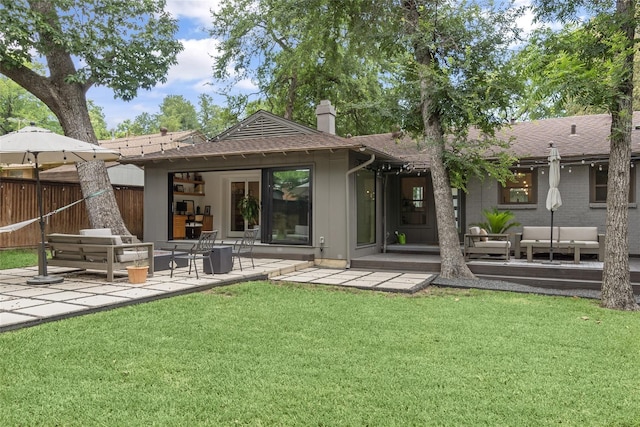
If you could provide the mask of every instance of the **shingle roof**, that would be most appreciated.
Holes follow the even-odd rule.
[[[224,132],[212,141],[153,153],[147,153],[123,159],[123,163],[143,164],[150,161],[183,159],[201,157],[214,157],[259,155],[303,151],[349,149],[354,150],[363,147],[377,154],[380,160],[412,163],[415,168],[429,168],[429,160],[421,147],[407,135],[399,138],[390,133],[345,138],[317,131],[264,112],[259,112],[237,125]],[[511,140],[511,152],[521,159],[547,159],[549,143],[553,142],[560,152],[563,159],[608,158],[611,117],[607,114],[600,114],[549,119],[518,123],[508,126],[497,132],[497,137],[506,141]],[[640,155],[640,129],[633,128],[632,135],[632,153]],[[635,112],[633,123],[640,125],[640,112]]]
[[[611,116],[607,114],[575,116],[518,123],[497,133],[501,139],[515,138],[511,146],[512,152],[521,158],[546,158],[548,154],[549,143],[553,142],[563,158],[607,157],[610,150],[609,140],[611,123]],[[636,124],[640,125],[640,112],[634,112],[633,121],[634,127],[632,131],[632,152],[640,154],[640,130],[635,129]],[[572,125],[575,125],[575,133],[572,133]]]

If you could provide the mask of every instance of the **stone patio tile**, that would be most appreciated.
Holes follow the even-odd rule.
[[[103,284],[105,285],[96,286],[82,289],[82,291],[86,293],[97,294],[106,294],[110,293],[129,289],[129,286],[120,286],[108,284]]]
[[[0,294],[0,301],[5,301],[15,299],[16,297],[9,295],[4,295]]]
[[[119,297],[110,295],[96,295],[87,297],[67,301],[74,304],[87,306],[92,307],[104,306],[116,304],[123,302],[129,301],[128,298]]]
[[[10,284],[4,284],[4,283],[0,285],[0,293],[5,293],[24,289],[28,286],[24,285]]]
[[[0,301],[0,310],[6,310],[8,311],[45,304],[47,302],[30,298],[18,298],[14,299],[5,301]]]
[[[171,292],[180,290],[185,289],[190,289],[194,288],[194,285],[176,282],[171,283],[167,282],[168,283],[158,283],[146,286],[145,285],[145,289],[151,289],[166,292]]]
[[[50,301],[68,301],[68,300],[91,296],[91,294],[85,292],[67,291],[61,291],[56,293],[43,295],[39,296],[38,298],[43,300]]]
[[[16,324],[23,323],[34,320],[38,318],[31,316],[27,315],[8,312],[2,312],[0,315],[0,326],[6,326]]]
[[[341,286],[357,287],[364,288],[373,288],[381,282],[370,281],[360,280],[351,280],[341,284]]]
[[[38,296],[52,293],[59,292],[59,290],[46,287],[39,287],[37,288],[24,288],[20,290],[5,292],[5,294],[14,296],[19,297],[34,297]]]
[[[360,271],[344,270],[339,272],[335,274],[338,275],[346,277],[354,277],[352,278],[364,276],[369,274],[369,272],[365,271]]]
[[[158,295],[164,292],[156,290],[141,288],[132,288],[130,289],[124,290],[116,292],[109,294],[110,295],[117,296],[125,298],[134,299],[139,299],[153,296]]]
[[[347,282],[347,279],[341,278],[337,278],[334,276],[330,276],[332,277],[326,277],[318,279],[312,281],[312,283],[324,284],[333,285],[339,285],[344,283]]]
[[[367,275],[366,277],[368,278],[372,278],[384,280],[390,280],[396,277],[401,275],[403,273],[391,272],[371,272],[373,273]]]
[[[82,306],[60,302],[54,302],[41,305],[26,308],[14,311],[17,313],[30,315],[44,318],[58,315],[80,311],[84,310],[87,308]]]
[[[64,280],[66,281],[60,284],[51,285],[50,288],[53,288],[61,290],[76,290],[88,288],[96,286],[96,282],[75,281],[68,280]]]
[[[423,282],[413,283],[391,282],[384,282],[379,285],[378,288],[383,289],[409,290],[410,290],[417,286]]]
[[[429,273],[403,273],[402,276],[404,278],[421,278],[426,280],[426,279],[430,278],[435,274]]]
[[[306,277],[296,276],[292,276],[287,278],[283,281],[291,282],[302,283],[311,283],[315,280],[317,280],[316,278]]]

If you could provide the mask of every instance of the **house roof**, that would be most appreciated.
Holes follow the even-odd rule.
[[[343,149],[366,151],[376,154],[379,160],[398,163],[410,163],[415,169],[430,168],[429,160],[422,147],[407,135],[402,136],[392,133],[359,136],[346,138],[312,129],[264,111],[260,111],[205,143],[177,147],[158,152],[132,156],[122,159],[123,163],[141,164],[166,160],[198,158],[279,154],[300,151],[334,150]],[[499,139],[510,142],[510,152],[525,162],[546,161],[550,142],[558,149],[564,162],[608,158],[611,117],[607,114],[599,114],[548,119],[516,123],[502,128],[496,135]],[[632,154],[640,156],[640,112],[634,112],[632,142]],[[469,136],[477,138],[479,134],[472,131]],[[139,137],[142,142],[145,137]]]
[[[135,156],[122,159],[123,163],[142,164],[167,160],[218,157],[261,155],[278,154],[296,152],[324,151],[345,149],[354,150],[367,149],[361,143],[354,138],[346,138],[312,129],[274,115],[265,111],[259,111],[235,126],[222,133],[208,142],[159,152]],[[386,153],[373,148],[369,150],[384,158],[389,157]]]
[[[504,141],[510,141],[510,152],[520,159],[527,159],[534,162],[538,160],[546,162],[549,152],[549,144],[553,143],[565,161],[573,159],[577,161],[608,158],[610,149],[609,141],[611,122],[611,116],[607,114],[598,114],[547,119],[525,122],[520,122],[504,127],[496,133],[496,137]],[[382,134],[356,137],[352,138],[367,146],[374,147],[400,159],[414,164],[416,168],[428,167],[429,161],[423,151],[415,141],[407,137],[397,139],[391,134]],[[634,112],[633,120],[634,126],[632,133],[632,153],[640,156],[640,112]],[[471,131],[470,138],[478,138],[479,133]]]
[[[607,114],[564,117],[517,123],[503,129],[497,133],[498,137],[504,140],[512,138],[511,151],[520,158],[548,158],[549,142],[553,144],[559,151],[563,159],[608,158],[610,150],[611,115]],[[636,125],[640,125],[640,112],[634,112],[633,118],[632,143],[632,153],[640,155],[640,127],[636,129]]]

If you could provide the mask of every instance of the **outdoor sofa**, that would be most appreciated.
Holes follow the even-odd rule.
[[[51,258],[47,264],[53,266],[71,267],[81,269],[107,271],[107,281],[114,281],[114,271],[126,269],[127,266],[144,265],[149,265],[148,275],[153,277],[154,264],[153,260],[154,250],[154,244],[141,242],[134,236],[126,235],[111,235],[111,229],[89,229],[80,231],[79,235],[55,233],[47,235],[47,243],[51,253]]]
[[[574,254],[574,262],[579,264],[581,254],[596,254],[598,261],[604,260],[604,244],[605,234],[598,234],[598,228],[591,226],[577,227],[565,226],[553,227],[553,234],[550,226],[524,226],[522,232],[515,234],[514,254],[515,258],[520,258],[522,254],[526,253],[528,262],[532,262],[533,253],[549,253],[551,246],[551,237],[553,236],[553,253]]]
[[[464,250],[465,260],[468,260],[472,257],[482,257],[488,255],[496,255],[507,260],[511,259],[510,258],[511,243],[509,234],[497,234],[489,233],[477,226],[473,226],[469,228],[469,233],[464,235]]]

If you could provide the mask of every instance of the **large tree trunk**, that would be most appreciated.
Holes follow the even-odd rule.
[[[633,97],[633,50],[629,48],[628,51],[622,52],[625,69],[629,71],[618,84],[617,98],[612,108],[612,114],[609,167],[608,172],[606,234],[601,303],[603,307],[626,310],[635,310],[639,308],[636,302],[630,282],[628,228],[628,212],[632,123],[633,115],[632,101]],[[635,34],[635,0],[618,0],[616,4],[616,12],[622,25],[622,29],[626,34],[629,47],[633,46]]]
[[[453,203],[453,198],[448,173],[444,165],[444,157],[445,141],[443,133],[441,120],[431,96],[436,83],[433,78],[433,70],[438,67],[432,51],[420,41],[414,44],[416,61],[420,66],[419,76],[420,84],[421,114],[427,153],[429,160],[433,184],[441,262],[441,277],[446,278],[462,278],[475,279],[474,275],[467,266],[462,253],[456,224]],[[415,2],[404,2],[405,14],[408,23],[407,31],[418,38],[420,13]]]
[[[46,56],[50,77],[41,76],[23,66],[1,70],[10,78],[44,102],[59,120],[66,136],[94,144],[98,143],[91,123],[86,100],[86,92],[91,86],[91,81],[84,84],[68,80],[76,71],[71,55],[58,45],[51,33],[43,32],[38,34],[49,47]],[[77,165],[82,190],[91,227],[96,228],[111,228],[114,234],[130,234],[125,225],[117,204],[104,162],[96,161]],[[33,10],[45,16],[51,28],[59,28],[59,23],[52,3],[48,1],[39,1],[31,0],[30,4]]]

